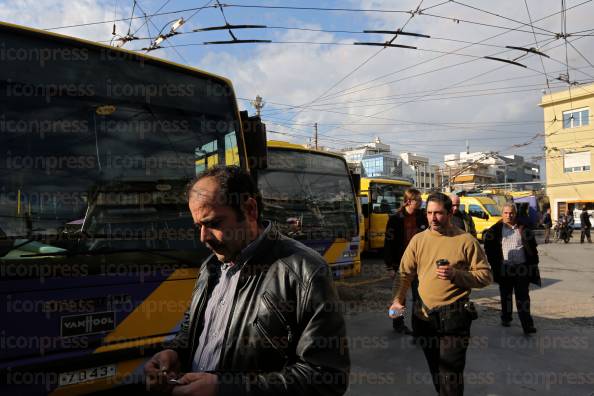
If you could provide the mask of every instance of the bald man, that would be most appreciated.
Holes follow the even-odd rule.
[[[464,212],[460,210],[460,198],[455,194],[449,194],[452,201],[452,213],[453,215],[451,221],[453,225],[469,233],[476,238],[477,235],[474,222],[471,216]]]

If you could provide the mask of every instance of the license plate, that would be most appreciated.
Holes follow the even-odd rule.
[[[61,373],[59,377],[59,386],[63,386],[75,384],[103,378],[111,377],[116,375],[116,365],[105,365],[97,367],[74,371]]]

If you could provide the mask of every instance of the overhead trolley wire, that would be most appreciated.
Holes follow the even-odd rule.
[[[312,101],[307,104],[311,105],[328,93],[348,78],[359,70],[386,49],[386,47],[384,47],[366,59],[360,64],[356,67],[350,72],[335,83],[329,88],[319,95]],[[405,28],[415,15],[415,13],[411,11],[410,15],[403,25],[399,30],[404,30]],[[395,35],[392,39],[386,42],[386,44],[393,44],[394,40],[396,39],[397,35]],[[419,4],[416,9],[417,12],[424,0],[420,0]],[[297,113],[292,116],[293,120],[301,111],[300,109]]]
[[[430,62],[434,60],[439,59],[446,55],[442,55],[425,61],[423,61],[408,67],[386,74],[363,83],[358,84],[347,89],[342,91],[338,91],[335,95],[340,94],[347,91],[370,83],[384,78],[390,75],[395,74],[410,68],[418,66],[422,64]],[[511,32],[514,30],[509,28],[508,28],[506,32],[502,32],[479,41],[463,47],[451,52],[455,52],[463,50],[472,46],[492,39]],[[561,13],[562,12],[558,11],[538,19],[530,24],[532,25],[536,22],[541,22],[539,21],[545,20]],[[592,0],[587,0],[583,2],[575,5],[570,8],[571,9],[582,6],[583,5],[592,2]],[[423,13],[420,15],[431,15],[429,14]],[[553,38],[551,41],[555,41]]]
[[[345,12],[388,13],[401,13],[408,14],[411,12],[407,10],[374,9],[350,8],[341,8],[319,7],[309,7],[287,6],[261,5],[233,4],[227,4],[223,4],[224,7],[247,8],[272,9],[278,9],[302,11],[318,11]]]
[[[546,29],[536,26],[534,26],[530,20],[530,24],[525,23],[499,14],[482,9],[478,7],[473,6],[460,2],[456,0],[451,0],[452,3],[460,5],[475,10],[494,16],[510,21],[517,23],[530,26],[533,32],[535,28],[543,31],[550,34],[555,35],[556,33]]]
[[[133,20],[138,19],[144,19],[146,16],[138,16],[136,17],[132,16],[129,18],[123,18],[115,20],[103,21],[97,21],[77,24],[58,26],[47,28],[41,29],[48,31],[65,29],[70,28],[91,26],[96,25],[117,22],[124,22]],[[215,8],[215,6],[205,6],[201,7],[196,7],[165,12],[161,13],[157,13],[146,15],[150,17],[169,15],[182,13],[184,12],[200,10],[206,8]]]

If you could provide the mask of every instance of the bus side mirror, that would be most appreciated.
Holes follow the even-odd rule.
[[[354,173],[351,171],[349,171],[354,187],[355,191],[357,195],[360,194],[361,186],[361,175],[359,174]]]
[[[247,111],[241,111],[240,114],[244,142],[247,153],[248,167],[250,170],[267,169],[267,149],[266,126],[261,122],[261,118],[258,116],[249,117]]]

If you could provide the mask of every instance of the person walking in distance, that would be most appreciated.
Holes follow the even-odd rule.
[[[584,205],[580,214],[581,230],[580,243],[584,243],[584,241],[587,237],[588,243],[592,243],[590,232],[591,226],[590,216]]]
[[[490,284],[492,280],[491,270],[480,244],[474,237],[451,224],[452,210],[451,198],[442,193],[432,193],[427,200],[427,217],[429,228],[413,237],[405,251],[394,284],[394,295],[389,314],[394,315],[404,309],[406,294],[413,279],[417,276],[419,283],[418,290],[420,299],[413,306],[413,315],[419,319],[419,338],[417,342],[421,345],[432,376],[434,386],[440,396],[463,395],[464,387],[464,370],[472,320],[476,319],[476,311],[469,299],[471,288],[481,288]]]
[[[539,259],[536,240],[534,234],[530,228],[524,224],[518,223],[516,209],[513,203],[506,203],[502,209],[502,219],[486,231],[484,241],[485,251],[492,269],[495,280],[499,285],[501,300],[501,325],[508,328],[512,320],[512,296],[515,292],[516,305],[523,330],[526,335],[532,334],[536,332],[530,310],[529,283],[541,285],[541,281],[538,267]]]
[[[547,208],[546,212],[543,217],[542,222],[543,225],[545,230],[544,235],[544,240],[545,244],[551,243],[550,242],[550,236],[552,225],[551,208],[549,208],[551,207]]]
[[[477,236],[475,225],[473,220],[471,216],[465,212],[460,210],[460,197],[455,194],[449,194],[452,201],[452,209],[453,213],[452,220],[452,224],[461,229],[469,233],[476,238]]]
[[[423,210],[420,209],[422,201],[420,191],[414,188],[410,188],[405,191],[403,205],[400,210],[389,218],[386,229],[384,247],[384,257],[386,268],[392,280],[399,269],[402,256],[407,246],[414,235],[426,229],[428,225],[426,216]],[[409,334],[410,330],[406,327],[403,316],[399,316],[393,319],[393,328],[396,332]],[[412,288],[413,298],[415,302],[417,295],[417,288],[418,282],[414,279]],[[415,319],[411,318],[413,330],[414,334],[415,326]]]

